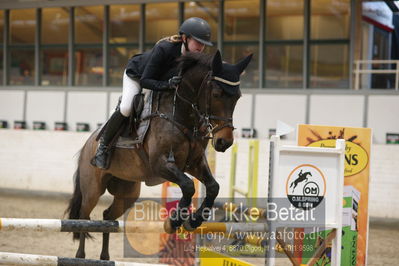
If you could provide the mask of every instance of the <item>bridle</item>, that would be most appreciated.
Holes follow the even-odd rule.
[[[193,149],[193,145],[196,145],[198,139],[205,140],[213,139],[216,133],[224,128],[230,128],[234,130],[234,127],[232,123],[232,118],[221,117],[211,114],[211,94],[213,90],[209,89],[209,93],[206,94],[205,105],[205,112],[202,112],[199,108],[199,101],[202,90],[206,87],[204,86],[215,80],[233,86],[239,85],[239,82],[232,82],[213,75],[211,71],[209,71],[202,81],[197,94],[193,102],[182,96],[179,92],[180,84],[174,90],[172,117],[158,110],[159,104],[156,111],[141,119],[139,122],[157,117],[164,119],[172,124],[172,126],[178,128],[190,142],[189,150]],[[191,131],[187,126],[180,123],[175,119],[176,101],[177,97],[183,102],[187,104],[191,107],[198,119],[198,122]],[[171,145],[167,161],[170,162],[175,162],[173,148]],[[224,124],[213,127],[211,121],[224,121]],[[196,92],[192,88],[191,92]],[[189,163],[192,159],[187,159]],[[183,74],[180,71],[179,75]],[[191,88],[194,87],[190,84]]]
[[[205,76],[202,81],[200,87],[196,96],[193,102],[187,99],[179,94],[179,90],[180,86],[177,86],[175,90],[175,95],[181,100],[189,105],[197,116],[199,120],[198,124],[194,128],[194,134],[206,134],[201,136],[208,139],[213,139],[215,134],[219,131],[225,128],[230,128],[235,129],[232,122],[232,118],[221,117],[211,114],[211,104],[212,96],[211,98],[212,89],[209,89],[209,91],[206,95],[205,104],[205,112],[202,112],[199,108],[199,99],[202,91],[205,87],[205,85],[209,85],[209,83],[215,80],[230,85],[239,85],[239,81],[237,82],[232,82],[216,76],[212,75],[212,71],[209,71]],[[214,127],[210,121],[224,121],[225,123],[218,125]],[[174,101],[174,105],[177,103]]]

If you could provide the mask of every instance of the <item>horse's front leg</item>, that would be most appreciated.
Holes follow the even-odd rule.
[[[162,177],[169,181],[177,184],[180,188],[182,192],[182,196],[175,211],[171,212],[169,218],[165,221],[164,226],[164,231],[170,234],[175,232],[189,216],[189,208],[192,201],[192,198],[195,192],[194,182],[186,175],[180,170],[176,164],[172,162],[168,162],[166,158],[162,158],[161,163],[157,164],[157,168],[156,171],[161,174]]]
[[[208,220],[215,200],[219,192],[219,185],[214,178],[209,168],[207,160],[206,160],[205,156],[201,159],[201,163],[195,168],[188,172],[196,177],[199,181],[205,185],[206,191],[206,195],[201,205],[195,213],[189,217],[183,225],[186,230],[191,231],[200,226],[202,222]]]

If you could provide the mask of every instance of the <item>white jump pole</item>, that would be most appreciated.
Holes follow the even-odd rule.
[[[166,266],[166,264],[149,264],[145,263],[125,262],[114,261],[96,260],[91,259],[69,258],[43,255],[25,254],[4,252],[0,252],[0,265],[27,265],[50,266],[65,266],[86,265],[95,266],[99,265],[104,266],[154,266],[152,265],[161,266]]]
[[[141,222],[130,221],[126,222],[120,221],[105,221],[83,220],[69,220],[47,219],[8,218],[0,218],[0,231],[24,231],[47,232],[89,232],[124,233],[164,233],[163,225],[163,221],[149,221]],[[268,228],[266,223],[234,223],[212,222],[205,222],[192,233],[201,234],[212,232],[229,233],[233,234],[240,232],[267,232]],[[178,232],[188,232],[181,228],[179,228]]]

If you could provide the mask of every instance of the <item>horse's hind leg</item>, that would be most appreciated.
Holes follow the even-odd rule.
[[[82,195],[82,203],[80,211],[79,218],[80,219],[90,220],[90,214],[98,202],[98,200],[102,193],[99,191],[90,191],[90,195]],[[76,258],[85,258],[85,240],[88,236],[89,237],[88,233],[79,233],[79,246],[76,254]]]
[[[112,203],[103,213],[103,220],[115,220],[124,214],[125,211],[132,206],[139,196],[140,192],[140,183],[134,182],[130,182],[126,181],[113,177],[109,182],[107,186],[108,191],[113,195],[114,195],[114,199]],[[101,260],[109,260],[109,233],[103,233],[103,242],[102,249],[100,257]]]
[[[96,176],[96,178],[84,178],[95,175],[86,171],[80,178],[80,185],[82,193],[81,192],[82,197],[82,201],[79,213],[78,219],[82,219],[89,220],[90,218],[90,214],[94,208],[97,204],[100,197],[105,191],[105,187],[102,182],[96,182],[99,180],[103,180],[104,176]],[[80,241],[79,243],[79,247],[76,254],[76,258],[85,258],[85,238],[90,237],[88,233],[80,233],[79,236]]]

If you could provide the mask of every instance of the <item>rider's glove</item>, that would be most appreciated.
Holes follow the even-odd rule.
[[[168,84],[169,82],[169,87],[171,88],[175,88],[181,83],[182,77],[180,76],[173,76],[173,77],[169,79]]]

